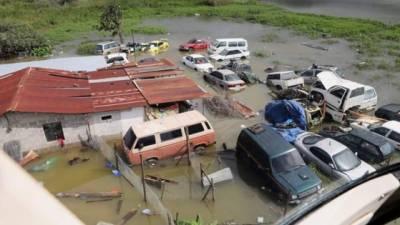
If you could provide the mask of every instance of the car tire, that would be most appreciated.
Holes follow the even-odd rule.
[[[193,69],[196,71],[198,71],[198,69],[196,68]]]
[[[317,92],[312,92],[311,95],[313,96],[313,100],[316,104],[317,103],[318,106],[322,106],[322,105],[324,101],[324,97],[321,93]]]
[[[189,48],[188,51],[190,53],[194,52],[194,48]]]
[[[223,62],[223,60],[221,59],[216,60],[219,62]]]
[[[276,88],[278,90],[282,90],[282,87],[279,85],[277,85]]]
[[[152,168],[156,167],[158,164],[158,159],[154,157],[152,158],[146,159],[145,163],[147,163],[145,164]]]
[[[246,60],[246,58],[247,57],[243,56],[239,59],[244,60]]]
[[[184,62],[181,63],[184,65],[186,65],[186,63]]]
[[[207,76],[204,75],[203,77],[204,81],[209,82],[209,78],[208,80]]]

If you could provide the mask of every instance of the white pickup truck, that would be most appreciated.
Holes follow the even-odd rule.
[[[271,87],[275,87],[278,90],[285,90],[291,88],[300,88],[304,86],[304,79],[301,77],[295,74],[294,71],[283,71],[281,72],[275,72],[267,74],[266,78],[266,82],[267,86]]]
[[[330,71],[323,71],[317,75],[319,80],[313,84],[310,91],[310,95],[313,96],[314,104],[321,105],[325,102],[326,104],[326,111],[332,118],[334,120],[338,122],[343,122],[346,114],[349,110],[360,111],[360,110],[367,111],[374,110],[377,104],[377,95],[375,89],[372,87],[341,78],[332,72]]]

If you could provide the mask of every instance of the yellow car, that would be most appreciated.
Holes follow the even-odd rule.
[[[143,52],[149,53],[153,55],[158,54],[165,51],[169,48],[169,44],[167,41],[167,40],[162,39],[160,40],[155,40],[148,43],[144,43],[142,44],[144,47],[142,49]]]

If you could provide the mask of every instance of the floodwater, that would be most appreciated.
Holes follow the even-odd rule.
[[[215,115],[203,108],[202,104],[198,101],[198,110],[202,111],[210,121],[217,133],[217,144],[209,150],[206,155],[193,158],[192,166],[185,165],[186,161],[182,160],[180,166],[175,166],[175,161],[166,161],[156,168],[146,168],[145,173],[178,181],[179,185],[167,184],[162,201],[173,215],[178,212],[181,218],[195,218],[197,213],[206,222],[234,220],[240,223],[255,223],[258,216],[263,216],[268,225],[282,216],[286,206],[278,200],[276,193],[271,193],[268,189],[268,184],[263,183],[261,174],[237,163],[231,152],[221,153],[223,142],[230,148],[235,147],[241,125],[249,125],[263,121],[262,111],[265,105],[272,100],[268,88],[261,84],[249,86],[243,91],[231,94],[233,98],[238,99],[256,111],[261,112],[259,116],[247,120],[239,118],[230,118]],[[310,40],[305,37],[297,35],[289,31],[255,24],[202,19],[200,16],[159,20],[150,20],[143,22],[147,25],[157,25],[166,27],[169,33],[165,35],[135,35],[135,41],[143,42],[161,38],[168,38],[170,45],[169,50],[156,56],[169,58],[176,63],[199,85],[214,94],[219,94],[209,85],[203,81],[202,75],[181,65],[180,60],[186,53],[178,52],[178,45],[194,37],[208,38],[241,37],[248,39],[251,52],[263,52],[267,57],[251,56],[250,63],[254,71],[261,79],[265,78],[264,69],[268,66],[276,66],[280,69],[285,70],[305,68],[313,63],[320,64],[334,64],[344,69],[348,78],[357,81],[373,85],[379,94],[379,105],[396,101],[398,96],[398,89],[388,81],[370,81],[370,76],[378,71],[372,71],[361,74],[355,72],[354,64],[359,61],[357,55],[349,47],[349,43],[343,40],[339,40],[335,43],[326,46],[329,50],[323,51],[307,47],[301,44],[305,42],[312,44],[325,46],[320,39]],[[85,152],[81,153],[77,149],[69,151],[60,151],[55,154],[61,157],[55,167],[45,172],[34,174],[35,178],[42,182],[52,193],[63,191],[108,191],[117,188],[124,192],[124,202],[120,215],[115,214],[117,201],[90,203],[75,199],[61,199],[61,201],[83,221],[87,224],[95,224],[100,220],[115,223],[130,209],[136,207],[150,207],[143,204],[142,196],[123,179],[115,177],[104,166],[105,161],[103,156],[95,152]],[[210,173],[222,168],[230,167],[234,175],[234,180],[216,185],[215,202],[209,200],[202,202],[201,198],[206,190],[200,186],[198,165],[201,161],[206,168],[206,172]],[[127,224],[163,224],[161,219],[157,216],[149,217],[142,215],[137,215]],[[67,160],[77,155],[90,158],[88,162],[71,167],[67,164]],[[265,34],[276,34],[278,40],[268,43],[261,42]],[[325,190],[329,189],[326,183],[330,180],[323,176]],[[153,187],[154,192],[161,196],[161,190]],[[143,55],[137,58],[150,57]],[[133,169],[138,173],[138,168]]]
[[[383,22],[392,24],[396,24],[400,22],[400,1],[396,0],[323,0],[264,0],[264,2],[273,3],[283,7],[292,11],[318,14],[334,16],[359,18],[382,21]]]

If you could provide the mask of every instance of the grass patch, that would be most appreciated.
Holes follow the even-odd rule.
[[[284,42],[278,34],[274,33],[268,33],[262,36],[262,40],[260,41],[267,43],[279,42],[282,43]]]
[[[400,71],[400,57],[397,57],[395,61],[394,68],[396,71]]]
[[[379,81],[382,77],[380,75],[376,74],[374,75],[369,78],[369,79],[370,82],[374,82]]]
[[[377,68],[381,70],[385,70],[387,71],[392,69],[392,65],[385,61],[381,61],[377,66]]]
[[[80,55],[94,55],[95,53],[96,43],[92,42],[83,42],[81,43],[80,43],[77,49],[77,54]]]
[[[367,59],[367,60],[357,63],[354,66],[359,70],[365,70],[372,69],[376,66],[375,65],[371,59]]]

